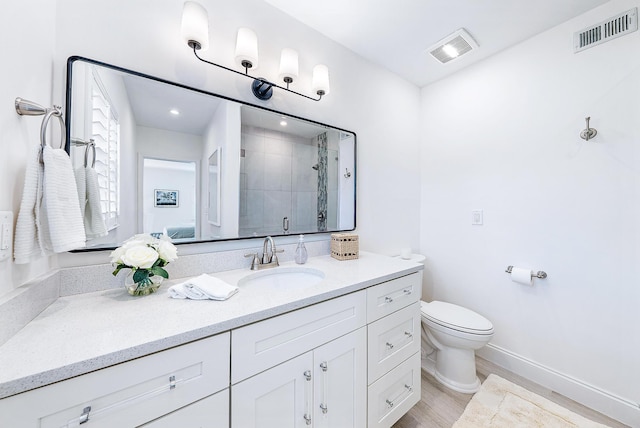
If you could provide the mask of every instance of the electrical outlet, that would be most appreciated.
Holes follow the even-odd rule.
[[[483,225],[483,211],[484,210],[481,209],[477,210],[472,210],[472,225]]]
[[[2,211],[0,214],[0,261],[9,258],[11,254],[13,225],[13,212],[9,211]]]

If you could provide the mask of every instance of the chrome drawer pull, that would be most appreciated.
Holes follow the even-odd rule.
[[[307,425],[311,425],[311,416],[310,416],[306,414],[305,413],[304,417],[306,424]]]
[[[393,349],[394,347],[394,345],[388,342],[386,342],[386,346],[390,349]]]
[[[385,296],[385,303],[392,303],[393,301],[393,299],[392,298],[387,296],[386,298]]]
[[[176,381],[175,376],[170,376],[169,381],[169,389],[171,390],[175,389],[176,385]]]
[[[395,404],[395,401],[400,399],[404,394],[402,391],[396,398],[396,399],[392,401],[388,399],[384,400],[387,404],[388,408],[392,408]],[[405,389],[406,389],[408,394],[411,394],[413,390],[411,386],[407,384],[404,384]]]
[[[404,333],[408,338],[412,338],[414,336],[409,332],[405,331]]]
[[[83,424],[89,421],[89,415],[91,411],[91,406],[88,406],[83,409],[83,413],[81,415],[79,419],[79,424]]]
[[[328,408],[326,404],[320,404],[320,406],[319,406],[322,411],[323,414],[326,414],[328,412]]]
[[[408,295],[412,294],[412,290],[410,289],[404,289],[403,292],[407,295]]]

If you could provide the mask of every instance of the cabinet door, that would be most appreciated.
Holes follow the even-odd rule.
[[[151,422],[141,425],[140,428],[225,428],[229,428],[229,389],[225,390],[184,407]]]
[[[361,328],[351,333],[345,335],[314,350],[313,356],[314,364],[314,405],[312,419],[314,428],[356,427],[366,427],[366,400],[367,388],[366,353],[367,345],[366,328]]]
[[[232,396],[231,413],[232,428],[304,428],[311,417],[312,395],[312,353],[308,352],[259,374],[232,386],[231,391]]]

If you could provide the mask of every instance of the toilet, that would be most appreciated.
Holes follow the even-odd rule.
[[[492,323],[482,316],[466,308],[456,305],[439,301],[433,301],[429,303],[421,301],[421,309],[423,348],[427,355],[423,367],[442,384],[456,391],[464,393],[475,393],[479,388],[481,383],[476,374],[475,357],[475,351],[485,346],[493,338],[494,331]]]

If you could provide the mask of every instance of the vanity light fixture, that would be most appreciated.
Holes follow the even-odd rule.
[[[258,99],[267,100],[271,98],[274,86],[275,87],[318,102],[323,96],[328,94],[330,90],[328,69],[326,65],[316,65],[313,70],[312,84],[313,92],[318,96],[316,98],[300,93],[289,88],[290,84],[298,77],[298,54],[295,50],[287,48],[283,49],[281,55],[279,78],[285,83],[286,88],[261,77],[256,78],[248,74],[250,69],[258,67],[258,57],[257,36],[253,31],[247,28],[240,28],[237,34],[235,54],[236,63],[244,69],[244,73],[204,59],[198,55],[198,50],[206,50],[209,44],[208,35],[208,15],[206,9],[198,3],[193,1],[186,1],[183,6],[182,25],[182,36],[187,45],[193,50],[195,57],[201,61],[252,79],[252,92]]]

